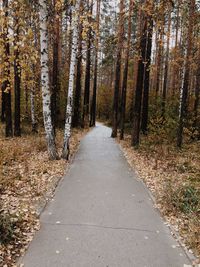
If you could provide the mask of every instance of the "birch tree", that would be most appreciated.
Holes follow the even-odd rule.
[[[55,143],[55,137],[53,128],[52,124],[51,111],[51,100],[50,102],[51,97],[49,79],[48,55],[48,34],[47,29],[48,15],[47,0],[39,0],[40,8],[39,16],[40,18],[40,34],[41,56],[41,75],[42,89],[43,111],[44,126],[45,128],[47,142],[49,157],[53,160],[58,159],[58,156]]]
[[[75,73],[75,69],[77,52],[78,43],[79,29],[79,12],[80,8],[81,0],[77,0],[75,6],[73,10],[73,17],[72,22],[73,28],[72,47],[70,65],[69,80],[68,91],[68,95],[66,111],[65,125],[64,136],[64,141],[62,154],[62,158],[67,159],[69,158],[69,154],[70,152],[69,147],[69,143],[71,135],[72,112],[73,106],[73,90]]]

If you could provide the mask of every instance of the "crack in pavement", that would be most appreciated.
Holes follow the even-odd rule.
[[[41,223],[48,225],[65,226],[69,226],[86,227],[92,227],[105,229],[120,230],[135,231],[142,232],[146,232],[160,234],[160,233],[167,234],[163,232],[158,231],[160,232],[159,233],[156,231],[145,229],[136,228],[126,227],[115,227],[102,225],[90,224],[84,223],[86,224],[76,224],[70,223],[72,224],[66,223],[59,223],[61,222],[57,223],[43,222]]]

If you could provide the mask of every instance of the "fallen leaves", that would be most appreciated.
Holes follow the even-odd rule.
[[[130,146],[131,140],[130,136],[126,135],[125,140],[119,141],[126,157],[129,163],[134,169],[139,176],[143,179],[147,186],[151,191],[156,200],[155,206],[160,210],[167,220],[168,224],[172,225],[175,230],[179,232],[183,243],[186,243],[187,247],[195,252],[196,255],[200,256],[200,210],[199,206],[200,200],[200,182],[199,178],[200,172],[200,144],[190,144],[181,151],[176,150],[171,144],[156,144],[156,140],[152,139],[152,136],[148,144],[148,140],[143,141],[139,149],[134,149]]]
[[[45,137],[42,133],[38,135],[31,135],[19,138],[9,139],[0,139],[0,190],[1,194],[0,199],[0,231],[7,231],[7,240],[4,240],[5,242],[0,243],[0,266],[15,266],[16,259],[24,253],[29,243],[33,238],[35,233],[40,227],[40,225],[38,217],[47,201],[53,197],[55,189],[60,179],[64,174],[70,163],[64,160],[54,161],[49,161],[46,146]],[[77,149],[80,140],[87,131],[75,130],[74,129],[71,140],[71,154],[73,155]],[[57,145],[61,151],[63,133],[60,131],[57,132]],[[0,237],[5,236],[5,232],[0,234]]]

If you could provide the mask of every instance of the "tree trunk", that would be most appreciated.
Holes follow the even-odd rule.
[[[162,114],[163,122],[165,119],[165,109],[166,105],[167,89],[168,78],[169,62],[169,54],[170,42],[171,26],[171,8],[170,6],[169,11],[168,25],[167,34],[167,40],[166,55],[165,60],[164,77],[163,89],[162,102]]]
[[[90,104],[90,87],[91,69],[91,41],[92,37],[91,35],[92,27],[90,24],[89,27],[87,34],[87,43],[86,62],[86,67],[85,80],[84,99],[83,112],[82,125],[83,129],[86,125],[87,128],[89,126],[89,122]],[[88,9],[89,14],[88,19],[89,25],[91,22],[91,18],[92,14],[93,2],[90,7],[90,0],[88,0]]]
[[[52,85],[51,104],[51,108],[52,122],[55,132],[55,129],[58,125],[59,104],[58,102],[60,89],[60,85],[59,68],[60,68],[59,63],[59,58],[60,38],[60,20],[59,13],[56,9],[56,6],[57,0],[54,0],[54,19],[53,38],[53,66],[52,81]]]
[[[99,44],[99,36],[100,18],[100,10],[101,0],[97,0],[96,18],[97,27],[96,34],[95,52],[95,56],[94,71],[94,78],[93,89],[93,93],[91,109],[90,123],[90,127],[95,126],[96,122],[96,99],[97,95],[98,73],[98,62]]]
[[[79,26],[79,32],[78,49],[77,58],[76,77],[75,93],[74,100],[74,109],[72,121],[72,125],[73,127],[77,127],[81,126],[81,101],[82,83],[82,38],[83,40],[82,35],[83,28],[81,24]],[[82,8],[83,10],[82,3],[81,4],[81,9],[80,11],[82,15]]]
[[[178,55],[177,54],[179,49],[178,48],[178,37],[179,33],[180,19],[180,0],[178,0],[177,6],[176,21],[176,26],[175,43],[175,48],[174,63],[177,63],[176,62],[178,57]],[[176,64],[175,64],[174,64],[173,71],[172,80],[172,95],[174,96],[176,92],[177,86],[177,82],[179,71],[179,69],[178,69]]]
[[[5,110],[5,124],[6,122],[5,133],[6,137],[12,137],[13,135],[12,118],[11,99],[11,93],[10,74],[10,63],[9,59],[10,55],[10,50],[9,39],[8,34],[9,36],[8,29],[8,0],[3,0],[3,7],[5,11],[5,16],[3,26],[4,35],[3,33],[4,51],[4,60],[5,64],[4,75],[5,78],[2,87],[4,92]]]
[[[113,138],[117,137],[118,119],[118,115],[119,109],[118,111],[119,105],[119,93],[121,74],[121,60],[123,43],[124,27],[124,1],[122,0],[120,0],[120,5],[119,24],[118,35],[117,54],[116,59],[115,78],[114,94],[113,105],[113,113],[112,132],[111,137]]]
[[[148,125],[149,107],[149,97],[150,79],[150,68],[151,62],[152,44],[153,26],[153,19],[151,14],[149,15],[148,16],[148,22],[147,41],[145,57],[145,68],[144,72],[145,72],[144,76],[144,80],[143,99],[142,116],[141,129],[143,133],[143,134],[147,134],[148,130]],[[150,10],[152,10],[152,6],[151,5]]]
[[[33,133],[37,133],[38,132],[37,129],[37,122],[36,118],[35,103],[35,91],[33,87],[30,93],[30,99],[31,111],[31,115],[32,131]]]
[[[161,0],[161,7],[160,14],[160,18],[158,22],[160,25],[160,26],[158,30],[158,40],[157,63],[156,80],[156,99],[158,96],[160,91],[161,77],[162,58],[163,54],[162,53],[163,49],[163,45],[164,29],[164,22],[165,18],[164,11],[165,5],[164,0]]]
[[[73,98],[73,88],[75,72],[76,59],[77,53],[78,41],[79,17],[80,6],[81,0],[77,0],[76,3],[75,8],[73,11],[73,23],[72,21],[73,29],[72,48],[70,64],[69,84],[68,89],[68,95],[66,113],[65,129],[64,134],[64,141],[62,154],[62,158],[67,159],[69,158],[69,154],[70,152],[69,147],[69,143],[71,135],[71,126],[72,118]]]
[[[20,57],[19,46],[19,35],[20,31],[19,27],[20,27],[19,23],[19,19],[18,14],[16,14],[15,21],[15,25],[16,33],[15,31],[14,49],[15,49],[14,54],[15,58],[14,59],[14,79],[15,99],[15,108],[14,127],[14,135],[17,136],[21,136],[21,93],[21,69],[19,55]],[[19,12],[19,7],[17,7],[16,11]]]
[[[124,138],[124,127],[126,111],[126,104],[127,86],[128,73],[129,65],[129,61],[130,47],[131,41],[132,23],[132,14],[134,2],[133,0],[130,0],[129,6],[128,25],[128,33],[127,46],[126,50],[125,63],[123,77],[122,91],[121,102],[121,112],[120,131],[120,140],[123,140]]]
[[[2,91],[1,106],[1,122],[4,123],[5,121],[5,94],[3,86],[2,85],[1,91]]]
[[[198,66],[196,74],[196,80],[195,91],[195,95],[194,110],[193,108],[194,114],[193,131],[194,133],[196,129],[197,131],[198,116],[198,112],[200,97],[200,63],[199,65],[200,59],[200,46],[197,48],[199,49],[198,62],[197,61]]]
[[[195,0],[191,0],[190,2],[189,0],[189,21],[187,43],[187,49],[186,53],[187,53],[186,57],[185,68],[184,78],[183,85],[181,92],[180,101],[179,120],[178,130],[177,139],[177,145],[180,149],[181,148],[183,140],[183,131],[187,114],[187,105],[188,95],[189,83],[191,66],[190,64],[193,46],[192,37],[193,37],[194,25],[195,6],[196,6],[195,2],[197,2]]]
[[[138,62],[138,68],[137,81],[135,99],[135,103],[133,113],[133,123],[132,142],[132,146],[138,147],[137,146],[139,145],[140,137],[140,132],[141,112],[142,95],[143,87],[144,76],[145,66],[145,59],[147,40],[147,19],[144,18],[144,20],[141,20],[142,24],[143,24],[140,43],[140,58]],[[144,17],[144,13],[142,16]]]
[[[48,11],[46,0],[39,0],[40,8],[40,34],[41,56],[41,76],[42,88],[43,110],[43,116],[47,142],[49,157],[53,160],[58,159],[58,156],[55,143],[55,137],[52,123],[51,114],[51,96],[49,80],[48,54],[48,42],[47,38],[48,38],[47,30],[48,16]]]

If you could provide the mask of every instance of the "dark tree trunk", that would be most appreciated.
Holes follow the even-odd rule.
[[[141,129],[143,133],[143,134],[147,134],[148,130],[148,124],[149,106],[149,97],[150,79],[150,68],[151,62],[152,44],[153,26],[153,20],[151,14],[148,19],[148,26],[147,39],[147,43],[145,59],[146,64],[145,65],[144,83],[143,96],[143,101],[142,116]]]
[[[169,62],[169,55],[170,41],[171,25],[171,9],[170,7],[169,14],[168,23],[167,40],[166,55],[165,60],[164,77],[163,89],[162,102],[162,114],[163,122],[165,119],[165,109],[166,105],[167,89],[168,78]]]
[[[142,19],[143,26],[142,33],[141,32],[140,51],[140,58],[138,62],[138,66],[137,83],[136,88],[135,101],[133,113],[133,123],[132,142],[132,146],[138,147],[140,140],[140,133],[141,113],[142,96],[143,88],[144,77],[145,65],[145,59],[147,40],[147,21],[145,18],[144,22]]]
[[[58,102],[60,90],[60,86],[59,67],[59,61],[60,35],[60,21],[58,12],[56,10],[56,1],[58,0],[54,0],[54,24],[53,43],[53,62],[52,81],[52,85],[51,104],[51,110],[52,122],[55,132],[55,129],[58,125],[58,116],[60,112],[59,109],[59,104]]]
[[[198,63],[197,61],[198,67],[196,75],[196,78],[195,93],[194,111],[194,116],[193,129],[193,133],[196,129],[197,131],[198,117],[198,112],[200,97],[200,63],[199,65],[200,59],[200,48],[199,46],[199,50]],[[199,136],[200,138],[200,135]]]
[[[4,29],[5,31],[3,35],[4,43],[4,50],[5,58],[6,68],[4,71],[5,79],[3,83],[3,88],[5,95],[5,124],[6,122],[5,133],[6,137],[10,137],[13,136],[12,117],[11,101],[10,74],[10,64],[9,60],[10,54],[10,47],[8,39],[8,26],[7,22],[8,16],[8,0],[3,0],[3,7],[5,10],[5,16]]]
[[[82,25],[80,25],[79,28],[79,40],[77,58],[76,83],[75,87],[74,100],[74,109],[72,121],[72,127],[79,127],[81,124],[81,100],[82,82]]]
[[[5,93],[2,85],[1,91],[2,89],[2,93],[1,106],[1,122],[4,123],[5,121]]]
[[[29,97],[27,84],[25,84],[25,89],[24,87],[25,93],[25,116],[28,121],[29,117],[29,110],[28,112],[29,108],[28,106],[29,104]]]
[[[117,55],[116,59],[115,78],[114,94],[113,105],[113,113],[112,132],[111,137],[113,138],[117,137],[118,120],[119,104],[119,94],[121,70],[121,57],[123,44],[124,24],[124,1],[122,0],[120,0],[120,12],[118,36]]]
[[[178,37],[179,33],[180,19],[180,0],[178,0],[177,6],[176,19],[176,25],[175,30],[176,28],[175,41],[175,51],[174,60],[175,62],[176,63],[178,56],[177,54],[179,49],[178,48]],[[177,82],[178,76],[180,72],[179,69],[175,63],[173,69],[172,82],[172,95],[174,96],[177,90],[176,91],[177,87]]]
[[[89,121],[90,103],[90,87],[91,69],[91,40],[92,36],[91,32],[92,30],[90,25],[87,34],[87,44],[86,63],[86,67],[85,80],[84,99],[83,112],[82,123],[82,127],[88,127],[89,125]],[[91,16],[92,12],[93,5],[92,3],[90,7],[90,4],[88,0],[88,8]],[[89,16],[89,24],[91,19]]]
[[[98,70],[98,61],[99,43],[99,32],[100,14],[100,1],[102,0],[97,0],[96,20],[97,26],[96,40],[95,49],[95,56],[94,75],[93,90],[93,94],[91,108],[90,125],[90,127],[95,126],[96,122],[96,104],[97,90],[97,86],[98,80],[97,82]]]
[[[126,52],[126,56],[124,69],[123,78],[122,90],[121,103],[121,112],[120,131],[120,140],[123,140],[124,138],[124,129],[126,110],[126,104],[127,86],[128,74],[129,66],[129,62],[130,46],[131,40],[132,22],[132,16],[133,6],[133,2],[134,1],[130,0],[129,8],[128,25],[128,36]]]
[[[190,60],[191,58],[193,45],[192,40],[194,28],[194,22],[195,4],[195,0],[191,0],[189,6],[189,19],[188,34],[187,41],[188,39],[187,48],[187,54],[186,58],[185,67],[184,80],[182,89],[181,94],[180,110],[179,117],[179,121],[177,137],[177,145],[180,149],[181,148],[183,140],[183,131],[187,114],[187,104],[188,96],[189,82],[191,66],[190,65]]]
[[[160,90],[161,78],[162,62],[163,50],[163,46],[164,28],[164,11],[165,5],[164,0],[161,0],[161,5],[160,18],[158,22],[159,24],[160,22],[160,26],[158,30],[158,40],[157,63],[156,80],[156,99],[159,94]]]
[[[21,98],[21,68],[19,60],[20,60],[19,57],[20,56],[18,44],[19,40],[19,20],[17,15],[16,14],[15,23],[16,31],[15,36],[14,47],[16,47],[15,51],[14,68],[14,81],[15,99],[15,108],[14,127],[14,135],[17,136],[21,136]]]

